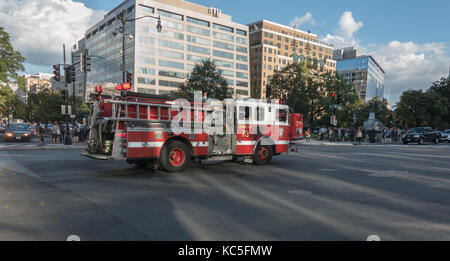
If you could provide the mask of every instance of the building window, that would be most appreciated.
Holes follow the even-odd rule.
[[[244,45],[247,45],[248,43],[247,39],[246,38],[236,37],[236,43]]]
[[[213,56],[215,56],[229,59],[233,59],[234,57],[233,53],[223,52],[224,51],[213,50]]]
[[[247,36],[247,32],[243,30],[237,29],[236,30],[236,34],[243,35],[243,36]]]
[[[225,43],[221,42],[213,41],[213,46],[216,47],[229,50],[234,50],[234,45],[232,44]]]
[[[236,59],[237,61],[241,61],[248,62],[248,60],[247,56],[240,55],[236,55]]]
[[[219,66],[223,67],[232,68],[234,67],[234,63],[230,62],[228,62],[220,60],[214,59],[213,62]]]
[[[202,38],[192,36],[188,35],[187,37],[187,41],[198,44],[205,45],[209,46],[210,44],[210,40]]]
[[[158,62],[159,66],[166,67],[174,68],[179,69],[184,69],[184,63],[181,63],[169,61],[163,60],[159,60]]]
[[[168,47],[166,48],[171,48],[175,49],[184,50],[184,45],[181,43],[173,42],[160,39],[158,41],[159,46]]]
[[[182,21],[183,20],[183,16],[181,15],[166,11],[162,10],[159,9],[158,12],[159,15],[167,17],[178,20]]]
[[[236,77],[239,78],[248,79],[248,74],[247,73],[237,72],[236,73]]]
[[[248,82],[244,81],[241,81],[237,80],[236,82],[236,86],[243,87],[248,87]]]
[[[210,55],[210,49],[200,47],[189,45],[187,47],[187,51],[203,54],[208,55]]]
[[[184,54],[182,53],[172,52],[174,51],[159,50],[158,52],[160,56],[166,57],[169,58],[176,58],[174,59],[184,60]]]
[[[160,70],[159,72],[159,76],[169,77],[174,78],[184,79],[185,78],[185,74],[180,72],[168,71],[164,71]]]
[[[211,26],[209,22],[194,18],[190,17],[186,17],[186,21],[192,23],[207,27]]]
[[[157,84],[156,83],[155,79],[146,78],[142,77],[138,77],[137,80],[138,84],[153,85]]]
[[[221,30],[227,32],[232,32],[230,33],[234,32],[234,29],[230,27],[217,24],[214,23],[213,26],[213,28]]]
[[[213,37],[215,38],[224,40],[234,42],[234,37],[233,35],[229,35],[216,32],[213,32]]]
[[[248,51],[248,49],[246,47],[236,46],[236,51],[238,52],[247,53]]]
[[[207,36],[210,36],[210,30],[204,29],[199,28],[188,25],[187,24],[187,28],[186,26],[188,32],[194,33]]]
[[[178,88],[182,83],[178,82],[175,82],[163,80],[159,80],[159,85],[162,86],[170,87],[174,87]],[[161,90],[160,91],[161,93]]]
[[[242,64],[237,63],[236,65],[236,69],[243,70],[248,70],[248,65]]]
[[[150,68],[146,68],[140,67],[139,69],[139,73],[143,74],[154,75],[155,75],[155,69]]]

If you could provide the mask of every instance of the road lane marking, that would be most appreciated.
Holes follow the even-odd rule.
[[[0,167],[9,170],[13,172],[16,172],[30,177],[41,180],[42,179],[39,175],[27,168],[10,157],[9,156],[6,152],[0,151]]]
[[[289,190],[288,193],[294,195],[301,196],[305,196],[312,195],[312,192],[311,191],[299,190]]]

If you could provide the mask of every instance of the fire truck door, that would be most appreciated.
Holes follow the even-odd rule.
[[[233,135],[231,135],[227,134],[226,124],[225,123],[226,121],[225,117],[226,113],[224,113],[223,124],[223,129],[222,127],[220,131],[215,132],[211,135],[209,135],[209,155],[215,156],[224,155],[229,155],[233,154],[232,144],[233,142]],[[209,113],[211,112],[206,112]]]

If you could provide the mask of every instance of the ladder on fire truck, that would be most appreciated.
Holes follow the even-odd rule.
[[[152,102],[146,103],[141,102],[125,101],[114,100],[106,100],[103,102],[112,104],[112,112],[111,116],[104,119],[118,122],[119,121],[127,121],[150,122],[170,122],[171,112],[171,104],[156,103]],[[167,115],[162,115],[162,108],[167,108]],[[157,114],[151,114],[153,108],[157,107]],[[130,106],[135,106],[135,111],[130,112]],[[145,112],[143,117],[142,115],[141,108],[145,108],[144,110]],[[134,115],[136,117],[130,117],[130,115]]]

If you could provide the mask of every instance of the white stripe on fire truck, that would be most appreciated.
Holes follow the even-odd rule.
[[[241,141],[236,145],[240,146],[238,145],[243,145],[247,146],[250,145],[257,145],[255,144],[259,141]],[[275,142],[275,145],[288,145],[290,142],[287,140],[281,140],[283,141],[279,141]]]
[[[128,144],[128,148],[159,148],[163,146],[165,142],[129,142]],[[207,147],[209,146],[209,142],[192,142],[192,146],[195,147]]]

